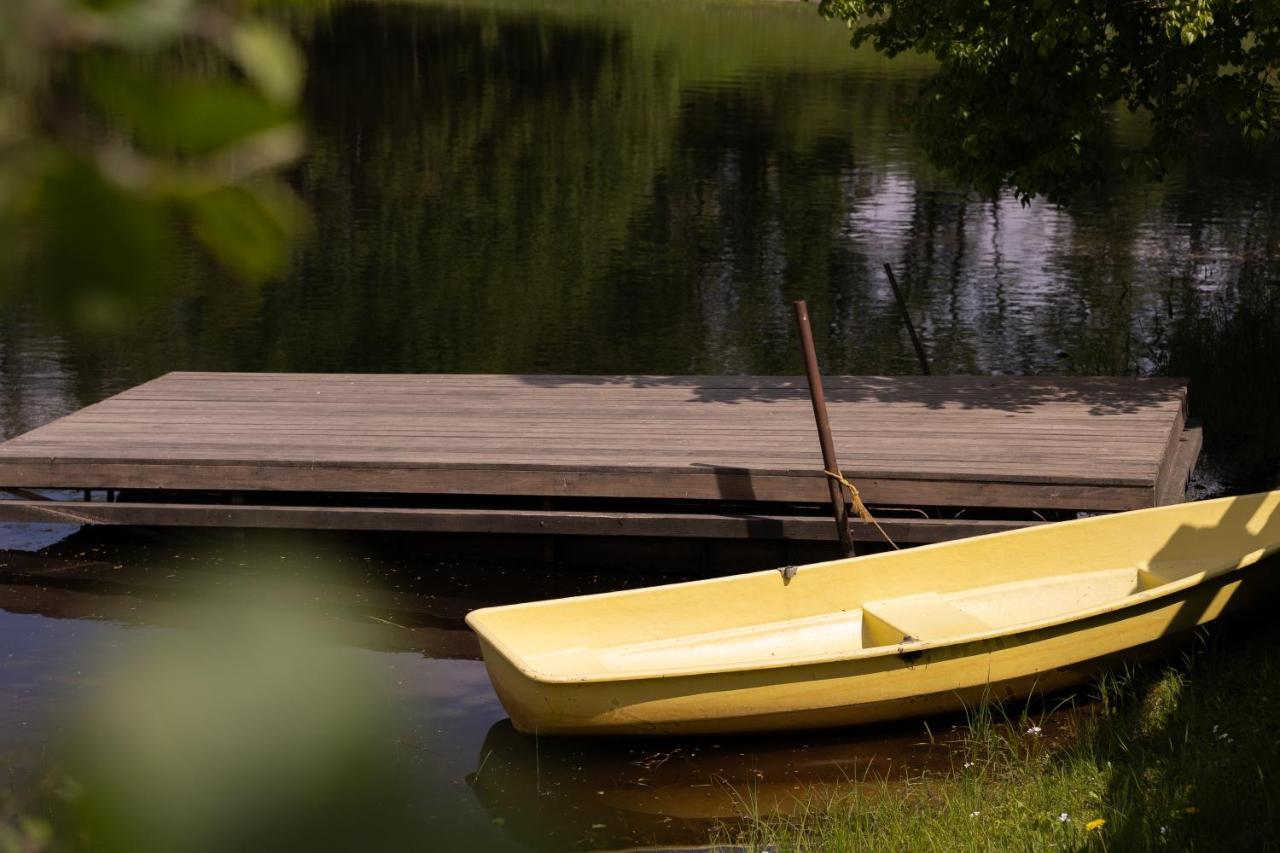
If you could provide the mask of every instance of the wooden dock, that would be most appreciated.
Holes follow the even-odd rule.
[[[0,502],[0,519],[112,524],[381,529],[447,532],[835,540],[805,379],[758,377],[532,376],[184,373],[163,376],[0,444],[0,483],[17,497]],[[918,542],[970,535],[1079,511],[1125,510],[1178,501],[1199,451],[1199,432],[1186,429],[1186,383],[1176,379],[997,377],[833,377],[825,384],[840,462],[897,539]],[[90,499],[46,501],[48,490],[75,490]]]

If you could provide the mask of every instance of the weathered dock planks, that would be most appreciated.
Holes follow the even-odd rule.
[[[455,495],[589,500],[693,501],[768,504],[822,504],[828,496],[803,377],[655,377],[170,373],[0,444],[0,487],[235,493],[356,493],[383,496]],[[1154,505],[1177,495],[1199,448],[1185,432],[1186,384],[1180,380],[1058,377],[833,377],[825,380],[834,436],[842,466],[872,505],[1116,511]],[[448,525],[447,513],[390,516],[378,521],[347,512],[367,530],[402,523],[413,529]],[[168,524],[203,515],[176,498],[166,515],[155,507],[139,507],[134,516]],[[664,522],[635,513],[635,529],[693,529],[695,521]],[[699,511],[709,528],[752,530],[744,523],[711,520],[716,511]],[[0,513],[30,518],[32,501],[0,505]],[[104,523],[128,523],[125,510],[97,510]],[[281,525],[320,523],[293,507],[294,522],[280,513]],[[562,514],[563,525],[579,531],[584,519]],[[226,523],[248,523],[247,511],[235,510]],[[548,512],[539,529],[556,529],[555,513]],[[267,512],[270,500],[247,501]],[[619,524],[602,512],[602,528]]]
[[[413,507],[327,507],[280,505],[241,505],[89,501],[2,501],[0,511],[7,521],[69,524],[312,529],[486,534],[496,532],[524,535],[552,532],[563,535],[592,536],[606,535],[659,538],[794,540],[827,542],[834,538],[831,518],[823,516],[768,514],[741,512],[675,512],[484,509]],[[968,520],[961,526],[945,520],[922,518],[885,519],[881,526],[898,544],[919,544],[1019,528],[1026,522],[999,520]],[[850,528],[855,541],[881,542],[881,534],[868,524],[854,520]]]

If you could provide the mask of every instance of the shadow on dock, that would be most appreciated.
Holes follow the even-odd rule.
[[[1167,404],[1185,388],[1185,379],[1051,376],[1001,376],[892,376],[824,377],[825,396],[829,404],[868,402],[917,405],[927,409],[989,410],[1025,414],[1050,403],[1084,405],[1092,415],[1130,414]],[[809,399],[805,377],[703,376],[580,376],[526,375],[519,378],[531,386],[547,388],[581,387],[660,388],[688,388],[688,402],[731,404],[750,403],[781,403]]]

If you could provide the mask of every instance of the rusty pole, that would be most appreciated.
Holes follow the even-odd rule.
[[[831,433],[824,392],[805,300],[795,300],[794,307],[814,415],[822,453],[824,469],[831,472],[839,472],[835,448]],[[854,549],[847,518],[847,509],[842,487],[834,478],[826,476],[840,547],[845,555],[854,555]]]

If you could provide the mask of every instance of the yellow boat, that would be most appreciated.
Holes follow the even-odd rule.
[[[635,590],[476,610],[466,620],[478,635],[490,678],[516,729],[539,734],[657,734],[737,732],[849,725],[957,710],[986,696],[1003,699],[1080,684],[1112,660],[1136,657],[1155,644],[1280,589],[1280,558],[1263,560],[1280,548],[1280,491],[1095,517],[801,567]]]

